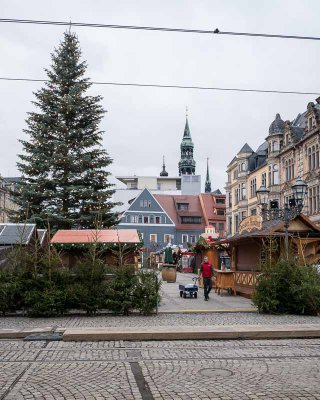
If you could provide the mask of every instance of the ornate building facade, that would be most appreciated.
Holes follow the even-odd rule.
[[[303,213],[309,216],[313,222],[320,224],[320,157],[319,153],[320,139],[320,96],[315,103],[311,102],[307,105],[307,110],[300,114],[292,121],[283,121],[278,113],[269,127],[269,131],[264,143],[254,152],[246,143],[229,164],[227,168],[228,180],[226,184],[226,201],[227,231],[228,235],[234,235],[238,230],[240,222],[249,215],[256,215],[260,211],[257,202],[256,191],[261,186],[266,186],[270,191],[270,201],[274,207],[282,207],[289,202],[292,196],[291,187],[299,176],[308,184],[307,198],[305,200]]]
[[[10,213],[19,210],[13,198],[13,194],[16,189],[17,191],[17,186],[19,183],[20,178],[4,178],[0,176],[0,223],[5,223],[10,222]]]

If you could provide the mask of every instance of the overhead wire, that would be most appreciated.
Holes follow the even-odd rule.
[[[32,24],[43,25],[70,26],[79,27],[102,28],[114,29],[137,30],[153,31],[166,32],[187,33],[202,34],[221,35],[242,36],[255,37],[272,38],[285,39],[308,40],[319,41],[320,37],[314,36],[289,35],[245,32],[222,31],[217,28],[213,30],[193,29],[161,27],[129,25],[110,24],[96,23],[92,23],[64,21],[37,20],[6,18],[0,18],[0,23]]]
[[[222,87],[204,86],[178,85],[152,84],[141,83],[119,82],[106,82],[92,81],[91,83],[94,85],[103,85],[118,86],[141,87],[163,88],[168,89],[168,88],[179,89],[184,89],[216,91],[224,91],[243,92],[266,93],[286,94],[307,95],[314,95],[319,96],[320,92],[312,92],[292,90],[274,90],[262,89],[240,88],[230,88]],[[6,77],[0,77],[0,80],[5,81],[12,81],[35,82],[48,82],[48,80],[42,79]]]

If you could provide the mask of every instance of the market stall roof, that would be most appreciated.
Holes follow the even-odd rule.
[[[114,229],[107,230],[103,229],[101,230],[58,230],[51,240],[51,243],[66,244],[74,244],[79,243],[81,244],[88,243],[140,243],[140,240],[137,229],[122,229],[118,230]]]
[[[244,230],[240,233],[237,233],[233,236],[229,238],[219,241],[219,243],[225,243],[237,241],[243,239],[267,237],[268,236],[285,236],[285,225],[284,221],[280,220],[273,220],[271,221],[264,221],[261,225],[261,229]],[[311,221],[308,217],[303,214],[298,215],[289,222],[289,226],[288,231],[290,236],[309,237],[316,237],[320,238],[320,228]]]
[[[36,224],[12,223],[0,223],[0,245],[2,246],[15,245],[19,244],[23,245],[27,245],[30,243],[32,236],[36,234]]]

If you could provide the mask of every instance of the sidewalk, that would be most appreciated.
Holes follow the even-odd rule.
[[[193,298],[181,298],[179,294],[179,283],[184,285],[193,283],[192,278],[196,277],[197,275],[190,273],[181,273],[177,272],[177,279],[176,283],[172,283],[162,282],[161,294],[162,298],[159,308],[160,313],[174,312],[178,313],[185,312],[240,312],[238,311],[247,312],[256,311],[256,308],[252,304],[251,300],[238,296],[230,295],[225,292],[221,296],[216,294],[212,288],[209,301],[204,301],[204,292],[202,288],[199,288],[198,297],[197,299]]]

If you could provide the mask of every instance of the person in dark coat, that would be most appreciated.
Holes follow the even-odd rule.
[[[205,301],[209,301],[209,294],[211,290],[212,284],[213,268],[212,264],[209,263],[208,258],[209,257],[205,256],[204,261],[201,265],[200,270],[200,277],[201,275],[203,279],[204,291],[204,297]]]

